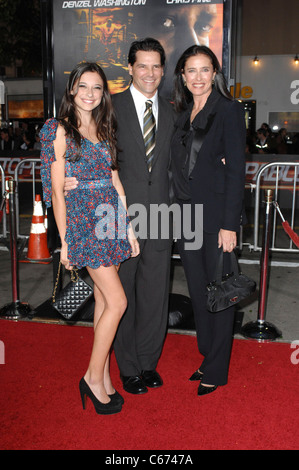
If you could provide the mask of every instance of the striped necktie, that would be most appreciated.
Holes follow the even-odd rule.
[[[152,101],[147,99],[146,103],[146,108],[144,113],[143,122],[143,133],[145,145],[146,157],[148,165],[149,172],[151,171],[154,154],[155,142],[155,136],[156,128],[155,119],[152,110]]]

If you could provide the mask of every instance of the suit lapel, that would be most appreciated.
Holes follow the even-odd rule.
[[[194,128],[194,133],[191,147],[190,151],[189,166],[188,175],[189,177],[192,172],[194,167],[200,150],[203,144],[204,140],[205,137],[211,127],[214,120],[215,114],[214,112],[214,114],[210,114],[208,117],[208,121],[206,126],[204,129],[200,128]]]
[[[132,96],[129,88],[125,93],[127,94],[126,99],[126,105],[124,110],[124,116],[125,114],[128,130],[128,134],[131,134],[138,146],[140,150],[141,155],[143,155],[145,160],[145,149],[143,137],[140,126],[136,110]]]
[[[152,170],[155,165],[155,163],[156,163],[162,148],[165,141],[165,136],[167,132],[167,129],[171,121],[171,117],[168,115],[168,111],[166,108],[163,104],[163,102],[159,96],[158,101],[158,127],[156,135],[156,142],[155,147],[154,158],[152,166]]]
[[[189,163],[188,176],[190,176],[193,170],[197,160],[200,151],[204,142],[204,140],[212,125],[215,117],[216,112],[213,112],[214,108],[215,108],[216,104],[220,98],[219,94],[211,93],[209,100],[209,106],[205,121],[205,123],[200,127],[196,127],[196,122],[193,129],[193,136],[192,143],[190,151]]]

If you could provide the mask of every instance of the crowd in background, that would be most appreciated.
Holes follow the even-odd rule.
[[[11,126],[6,127],[2,127],[0,133],[0,150],[4,151],[33,150],[40,150],[40,141],[39,132],[43,124],[44,123],[37,123],[30,124],[24,121],[19,123],[19,127],[14,128]]]
[[[257,131],[253,133],[248,129],[247,130],[246,153],[253,154],[290,154],[299,155],[299,132],[292,134],[294,135],[289,135],[286,128],[282,128],[275,134],[267,123],[263,123]]]

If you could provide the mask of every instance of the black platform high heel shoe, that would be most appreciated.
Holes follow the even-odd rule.
[[[85,411],[86,407],[86,401],[88,396],[93,404],[95,408],[96,413],[106,415],[110,414],[114,414],[120,412],[122,408],[122,404],[114,400],[110,400],[107,404],[99,401],[95,396],[84,379],[83,377],[79,382],[79,387],[83,408]]]
[[[212,386],[207,386],[200,384],[198,388],[198,396],[202,396],[211,393],[217,389],[217,387],[216,385]]]
[[[108,394],[109,398],[115,403],[119,403],[121,405],[125,404],[124,403],[124,399],[120,393],[116,390],[115,391],[113,394]]]
[[[203,374],[202,372],[199,372],[199,370],[196,370],[191,376],[189,379],[189,381],[198,381],[202,380]]]

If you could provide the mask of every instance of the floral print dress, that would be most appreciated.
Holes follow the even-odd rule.
[[[79,183],[76,189],[69,191],[66,197],[66,211],[67,223],[65,240],[68,245],[68,256],[70,263],[78,268],[88,266],[95,269],[101,266],[106,266],[116,265],[130,257],[131,249],[127,236],[127,232],[129,221],[124,207],[112,183],[111,170],[111,158],[108,147],[102,142],[94,144],[86,138],[82,138],[81,147],[82,155],[78,161],[74,162],[70,161],[75,151],[75,143],[73,139],[67,138],[66,167],[66,176],[76,177]],[[46,121],[40,133],[42,146],[41,153],[41,174],[43,189],[43,198],[47,207],[51,207],[51,164],[55,161],[54,142],[59,121],[53,118]]]

